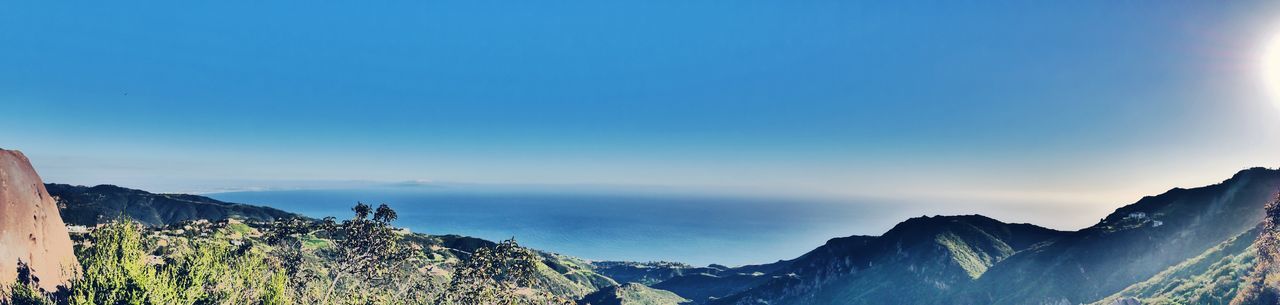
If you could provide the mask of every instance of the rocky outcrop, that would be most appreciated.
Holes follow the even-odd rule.
[[[60,215],[56,202],[47,192],[41,180],[28,160],[21,152],[0,149],[0,283],[6,287],[16,280],[19,261],[30,267],[32,275],[39,280],[39,287],[48,291],[55,291],[58,286],[67,286],[71,280],[79,274],[80,267],[73,251],[73,246]]]

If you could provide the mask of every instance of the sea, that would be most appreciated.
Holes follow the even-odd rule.
[[[464,235],[493,240],[514,238],[523,246],[599,261],[673,261],[696,265],[719,264],[731,266],[766,263],[797,257],[832,238],[853,235],[879,234],[901,220],[890,203],[837,201],[778,197],[632,192],[465,191],[422,188],[395,188],[378,187],[356,189],[247,191],[206,194],[218,200],[268,206],[313,217],[350,218],[350,208],[357,202],[388,205],[397,211],[399,218],[394,224],[419,233]]]

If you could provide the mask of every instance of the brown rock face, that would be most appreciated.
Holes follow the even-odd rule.
[[[26,263],[32,268],[32,274],[40,280],[40,287],[48,291],[53,291],[60,285],[68,285],[71,279],[79,275],[80,266],[74,254],[72,244],[55,201],[47,192],[41,180],[28,160],[21,152],[0,149],[0,283],[6,287],[16,280],[18,261]]]

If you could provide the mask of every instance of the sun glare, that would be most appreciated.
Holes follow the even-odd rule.
[[[1272,35],[1262,51],[1260,61],[1261,80],[1263,89],[1267,92],[1273,105],[1280,109],[1280,33]]]

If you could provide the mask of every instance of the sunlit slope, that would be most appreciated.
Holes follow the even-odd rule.
[[[1203,304],[1207,305],[1228,304],[1245,284],[1243,280],[1252,269],[1256,259],[1256,251],[1253,245],[1259,230],[1253,229],[1213,247],[1199,255],[1159,273],[1151,278],[1133,285],[1094,304],[1099,305],[1111,305],[1116,299],[1131,298],[1139,301],[1143,304],[1157,305],[1170,304]]]

